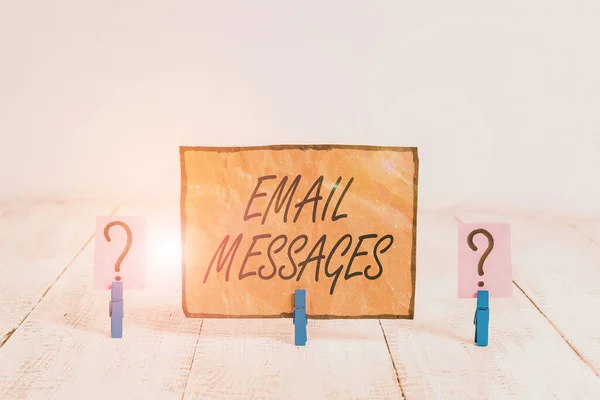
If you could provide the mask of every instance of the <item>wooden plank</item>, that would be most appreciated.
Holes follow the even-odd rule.
[[[110,291],[93,291],[94,248],[89,244],[10,339],[0,350],[0,398],[115,399],[181,399],[190,367],[202,320],[185,318],[181,308],[181,264],[176,252],[180,238],[178,212],[159,214],[146,210],[121,210],[118,215],[151,215],[148,224],[148,279],[145,291],[126,291],[124,295],[124,338],[111,339],[108,311]]]
[[[3,203],[0,215],[0,347],[40,300],[71,261],[94,233],[96,215],[108,214],[114,210],[114,206],[96,203],[45,202],[19,201],[20,202]]]
[[[479,221],[492,219],[510,222],[513,248],[514,281],[540,309],[565,339],[596,374],[600,378],[600,318],[594,317],[594,310],[600,310],[600,249],[593,243],[593,237],[599,233],[593,231],[594,223],[588,224],[581,222],[581,230],[561,218],[547,218],[531,217],[519,219],[499,216],[461,214],[459,218]],[[583,232],[589,232],[591,236],[586,237]]]
[[[403,398],[385,342],[379,322],[375,320],[309,320],[307,345],[303,347],[294,347],[293,324],[291,318],[258,320],[247,319],[227,320],[205,319],[186,391],[186,399],[205,399],[209,398],[232,399],[250,398],[255,399],[354,399],[358,398],[399,399]]]
[[[457,299],[457,222],[450,216],[446,217],[419,215],[419,228],[417,268],[417,297],[415,307],[415,320],[381,321],[397,368],[406,399],[449,398],[518,398],[522,399],[569,398],[596,398],[600,392],[600,381],[593,372],[576,354],[526,296],[516,289],[512,298],[491,298],[489,347],[478,347],[473,343],[475,299]],[[513,245],[514,252],[518,254],[524,249]],[[520,246],[536,242],[532,238]],[[531,268],[529,264],[517,269]]]

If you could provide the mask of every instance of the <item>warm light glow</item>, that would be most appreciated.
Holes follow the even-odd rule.
[[[170,235],[166,234],[156,239],[150,243],[150,255],[152,258],[152,262],[161,265],[167,265],[179,267],[181,262],[181,240],[179,235]]]

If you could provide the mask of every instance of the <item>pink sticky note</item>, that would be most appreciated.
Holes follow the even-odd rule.
[[[458,298],[476,298],[478,290],[488,290],[490,297],[512,297],[512,273],[510,239],[510,226],[506,223],[471,223],[459,225],[458,234]],[[481,271],[479,267],[480,260],[483,260]],[[469,238],[472,242],[473,250],[469,245]]]
[[[110,289],[113,281],[123,281],[123,290],[143,290],[145,286],[146,274],[146,222],[144,218],[133,217],[99,216],[96,220],[94,289]]]

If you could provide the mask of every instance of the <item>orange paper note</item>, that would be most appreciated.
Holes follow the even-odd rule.
[[[294,289],[307,289],[307,315],[312,318],[412,318],[414,311],[416,254],[416,223],[418,158],[416,148],[360,146],[287,146],[240,147],[184,147],[180,148],[182,179],[181,209],[183,249],[183,309],[187,317],[222,317],[237,318],[292,316]]]

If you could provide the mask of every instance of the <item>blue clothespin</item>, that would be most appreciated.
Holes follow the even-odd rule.
[[[295,328],[295,346],[305,346],[307,341],[307,327],[306,304],[306,291],[302,289],[295,290],[294,302],[293,321]]]
[[[474,319],[475,329],[475,335],[474,342],[479,346],[484,347],[488,345],[488,340],[489,318],[490,315],[489,310],[489,292],[486,290],[479,290],[477,293],[477,306]]]
[[[112,283],[111,294],[111,300],[109,304],[109,315],[111,318],[111,338],[122,338],[122,330],[124,313],[123,302],[123,281],[115,281]]]

